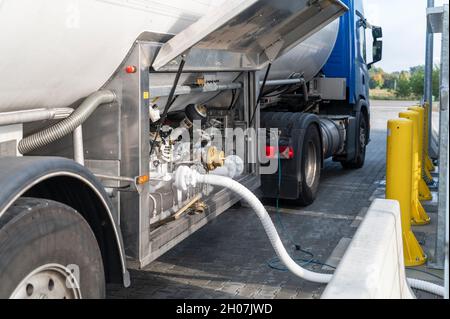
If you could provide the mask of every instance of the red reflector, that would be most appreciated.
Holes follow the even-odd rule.
[[[287,159],[291,159],[294,158],[294,151],[292,147],[288,146],[280,146],[280,154],[281,158]]]
[[[137,69],[135,66],[127,66],[125,69],[126,73],[130,74],[135,73],[136,73]]]
[[[288,146],[280,146],[279,149],[279,153],[281,158],[286,159],[290,159],[294,158],[294,150],[292,147]],[[278,148],[275,146],[266,146],[266,156],[271,159],[276,158],[278,153]]]
[[[266,146],[266,156],[269,158],[275,158],[276,147],[274,146]]]

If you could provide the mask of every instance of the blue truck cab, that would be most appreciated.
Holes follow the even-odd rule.
[[[355,106],[363,99],[367,104],[367,112],[369,112],[369,69],[375,63],[381,60],[382,56],[382,31],[380,27],[372,26],[365,17],[362,0],[343,0],[350,10],[340,18],[340,23],[338,35],[336,43],[330,56],[322,71],[324,76],[328,78],[345,78],[347,87],[346,94],[346,105]]]
[[[365,118],[367,128],[365,136],[365,143],[368,144],[370,140],[370,116],[369,83],[370,79],[369,70],[374,63],[379,62],[382,58],[382,31],[381,27],[373,26],[369,23],[364,14],[364,9],[362,0],[343,0],[349,9],[347,13],[340,17],[340,23],[338,35],[336,43],[330,56],[322,71],[324,76],[328,78],[345,78],[346,86],[346,97],[344,101],[339,103],[334,102],[331,108],[335,114],[350,114],[355,116],[357,121],[361,115]],[[338,155],[334,159],[343,160]]]
[[[362,0],[341,0],[349,9],[341,18],[336,42],[328,60],[315,79],[309,82],[301,81],[298,87],[288,88],[277,96],[274,103],[261,112],[261,126],[267,128],[279,128],[278,151],[279,165],[277,173],[262,176],[262,189],[265,197],[295,200],[302,206],[310,205],[314,200],[319,187],[320,171],[326,158],[330,158],[334,161],[341,163],[344,169],[358,169],[364,166],[367,145],[370,140],[369,70],[373,64],[382,59],[382,28],[371,25],[365,17]]]

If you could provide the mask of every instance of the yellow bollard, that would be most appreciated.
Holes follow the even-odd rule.
[[[434,166],[432,162],[428,152],[429,145],[428,134],[429,136],[428,127],[429,127],[428,122],[428,111],[429,107],[427,102],[422,106],[415,106],[420,108],[423,109],[424,119],[423,144],[423,158],[422,156],[423,164],[423,177],[425,181],[427,184],[433,181],[432,177],[431,172],[434,171]]]
[[[429,155],[429,111],[430,107],[429,103],[424,103],[424,120],[425,126],[424,130],[425,138],[424,142],[425,142],[424,148],[425,152],[425,164],[427,169],[430,173],[434,171],[435,171],[435,167]]]
[[[432,200],[432,195],[429,189],[427,184],[424,179],[423,173],[425,173],[424,166],[425,161],[424,158],[424,108],[417,106],[409,107],[408,110],[418,112],[419,114],[419,133],[418,137],[419,157],[420,176],[419,185],[419,199],[425,201]],[[431,175],[429,175],[431,179]]]
[[[428,167],[429,167],[429,164],[426,157],[424,158],[425,164],[424,162],[425,167],[424,168],[424,172],[423,172],[425,177],[423,178],[430,182],[433,181],[433,178],[430,171]],[[430,200],[431,200],[431,198],[427,199]],[[431,197],[431,192],[430,195]]]
[[[418,106],[413,106],[408,108],[409,111],[413,111],[419,113],[419,152],[420,170],[419,193],[419,199],[426,201],[433,199],[431,192],[424,178],[433,179],[430,174],[425,168],[425,164],[424,141],[424,130],[425,124],[424,120],[425,108]]]
[[[412,141],[413,137],[413,124],[411,120],[404,119],[388,120],[387,156],[386,167],[386,198],[399,201],[401,212],[401,217],[403,248],[405,266],[417,266],[425,263],[427,258],[424,253],[411,229],[411,221],[412,195],[413,149]]]
[[[434,164],[433,163],[433,162],[428,154],[426,156],[425,162],[426,160],[426,167],[428,171],[430,177],[432,180],[431,172],[434,172],[435,170],[436,169]]]
[[[412,111],[406,111],[399,113],[399,117],[401,118],[410,120],[412,123],[412,131],[413,129],[412,138],[412,172],[411,179],[412,177],[411,198],[411,221],[413,225],[422,225],[430,223],[430,217],[428,216],[419,199],[419,185],[421,178],[419,147],[418,138],[419,122],[420,118],[418,112]]]

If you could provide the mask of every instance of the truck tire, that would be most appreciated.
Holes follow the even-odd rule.
[[[89,225],[79,213],[70,207],[60,203],[49,200],[32,198],[20,198],[7,210],[0,220],[0,298],[35,299],[66,299],[89,298],[105,298],[105,280],[101,253],[94,235]]]
[[[346,169],[359,169],[363,167],[365,162],[368,128],[366,117],[362,113],[359,117],[358,129],[357,136],[359,136],[357,145],[356,146],[356,155],[354,160],[350,161],[341,161],[342,167]]]
[[[297,201],[301,206],[307,206],[313,203],[316,197],[320,180],[321,168],[321,144],[320,135],[316,125],[309,125],[305,134],[301,154],[302,157],[301,162],[301,181],[299,197]]]

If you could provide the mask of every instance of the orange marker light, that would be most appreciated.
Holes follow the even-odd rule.
[[[139,185],[145,184],[145,183],[149,182],[149,178],[150,179],[148,175],[142,175],[144,176],[140,176],[136,178],[136,183]]]

